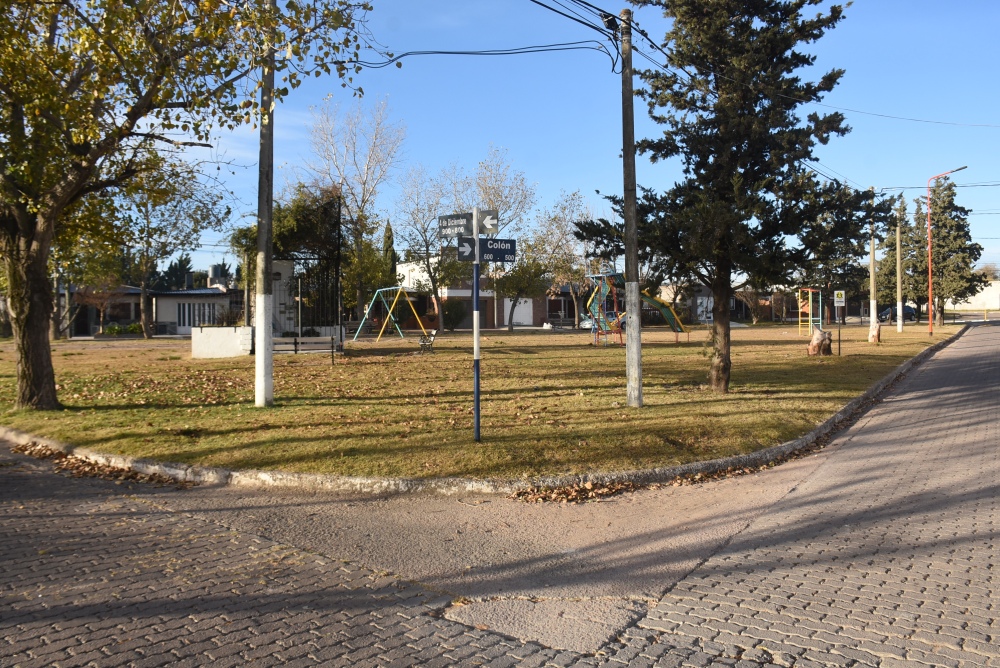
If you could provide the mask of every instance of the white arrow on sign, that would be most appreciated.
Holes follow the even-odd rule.
[[[499,231],[498,212],[493,210],[484,210],[480,212],[480,232],[483,234],[497,234]]]
[[[467,237],[459,237],[457,243],[458,259],[462,261],[475,261],[475,239]]]

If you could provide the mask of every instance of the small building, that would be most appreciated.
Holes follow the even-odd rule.
[[[515,326],[541,326],[548,321],[547,301],[545,297],[519,300],[511,318],[511,300],[506,298],[498,299],[493,291],[480,288],[480,303],[481,325],[484,329],[508,327],[508,319],[512,320]],[[469,264],[469,279],[441,289],[441,296],[443,300],[456,299],[466,304],[466,316],[458,327],[463,329],[472,328],[472,265]],[[418,286],[426,286],[429,281],[421,263],[411,262],[398,264],[397,272],[403,276],[402,286],[409,291],[416,292]]]
[[[230,292],[223,284],[211,287],[170,291],[160,291],[152,292],[154,329],[156,334],[190,335],[192,327],[219,324],[221,319],[231,306]]]

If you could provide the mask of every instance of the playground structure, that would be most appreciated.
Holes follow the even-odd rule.
[[[799,288],[797,296],[798,304],[798,332],[800,336],[804,334],[812,335],[814,325],[822,331],[822,309],[823,299],[821,290],[810,288]]]
[[[386,308],[386,316],[383,321],[375,342],[380,341],[390,321],[401,338],[405,338],[402,330],[399,325],[399,320],[396,316],[396,308],[401,296],[413,313],[425,338],[429,335],[414,307],[405,288],[396,285],[396,287],[384,288],[376,290],[369,304],[352,340],[356,340],[363,329],[365,324],[369,319],[373,308],[377,302],[381,302]],[[392,295],[391,305],[386,295]]]
[[[622,334],[624,330],[626,315],[623,302],[619,300],[619,291],[625,288],[624,274],[609,272],[587,276],[595,282],[595,289],[586,305],[593,322],[592,329],[595,346],[603,341],[603,345],[608,346],[612,338],[617,337],[618,345],[623,345]],[[679,341],[679,333],[689,333],[682,323],[670,304],[658,298],[645,293],[640,293],[641,301],[651,306],[661,314],[667,324],[675,334],[675,340]],[[608,310],[608,299],[612,301]]]

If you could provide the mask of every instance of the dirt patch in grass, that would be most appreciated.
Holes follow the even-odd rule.
[[[63,412],[12,411],[15,375],[12,342],[0,344],[0,423],[24,431],[105,452],[234,469],[246,468],[369,476],[442,477],[513,477],[638,469],[679,464],[756,451],[803,435],[902,362],[959,328],[948,327],[932,340],[912,326],[901,334],[883,329],[883,343],[877,347],[866,343],[867,327],[844,328],[840,357],[818,359],[805,356],[806,338],[794,326],[734,329],[732,386],[729,395],[714,394],[704,386],[708,362],[705,330],[675,344],[674,334],[652,328],[643,331],[644,408],[626,408],[624,348],[594,346],[586,333],[487,332],[482,341],[482,443],[472,440],[472,349],[470,333],[439,334],[433,354],[417,354],[417,337],[352,342],[334,365],[328,354],[275,355],[275,408],[254,408],[254,359],[191,360],[189,342],[172,340],[55,342],[52,349]]]

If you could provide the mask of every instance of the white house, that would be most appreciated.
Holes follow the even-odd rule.
[[[185,335],[190,335],[192,327],[218,324],[219,316],[230,307],[230,296],[226,286],[214,286],[207,288],[191,289],[152,293],[153,299],[153,317],[157,333]]]
[[[483,319],[482,326],[486,328],[503,327],[507,326],[512,300],[504,298],[499,305],[493,290],[480,289],[480,298],[481,315]],[[515,326],[540,326],[547,317],[544,300],[528,299],[519,301],[512,318]],[[457,299],[467,302],[466,319],[459,327],[469,329],[472,325],[472,288],[471,284],[472,264],[469,263],[469,279],[456,286],[441,287],[441,299]],[[422,264],[418,262],[400,263],[397,267],[397,273],[403,276],[402,287],[414,292],[418,283],[426,285],[430,282]]]

